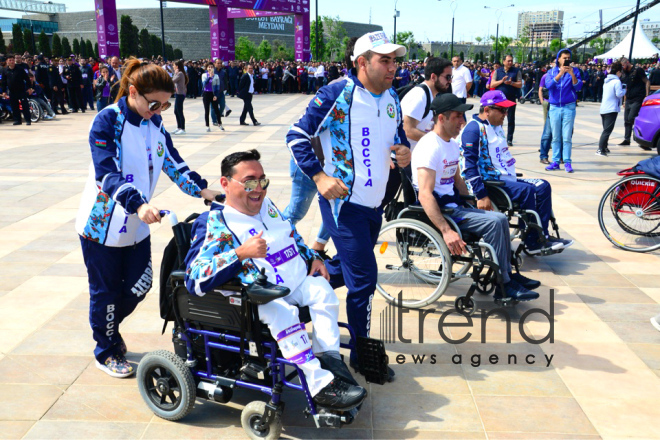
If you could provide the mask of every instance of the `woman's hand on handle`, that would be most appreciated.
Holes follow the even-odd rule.
[[[138,207],[137,214],[141,221],[147,224],[151,224],[153,223],[160,222],[161,218],[159,209],[146,203]]]
[[[215,197],[218,195],[224,194],[222,192],[218,191],[211,190],[207,188],[201,191],[201,197],[209,201],[215,201]]]

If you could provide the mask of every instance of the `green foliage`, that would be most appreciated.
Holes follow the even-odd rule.
[[[558,38],[557,38],[550,40],[549,46],[548,46],[551,52],[556,52],[560,50],[560,49],[564,47],[563,42],[563,41]]]
[[[131,17],[127,15],[122,15],[120,21],[120,33],[119,37],[120,47],[120,53],[122,57],[128,57],[132,55],[138,55],[139,47],[139,35],[137,27],[133,23]]]
[[[402,32],[397,32],[396,39],[397,44],[405,46],[407,48],[406,59],[410,59],[410,53],[411,47],[415,44],[415,40],[413,32],[409,31]]]
[[[174,58],[175,59],[183,59],[183,54],[181,50],[182,49],[177,48],[173,50]]]
[[[51,50],[48,38],[48,36],[46,35],[44,30],[42,30],[39,36],[38,44],[39,52],[43,54],[46,57],[50,58],[51,56]],[[0,52],[4,53],[1,48],[0,47]]]
[[[67,37],[63,37],[62,40],[62,57],[69,57],[72,52],[72,49],[69,41]]]
[[[256,52],[256,45],[250,40],[246,37],[239,37],[236,43],[235,50],[235,56],[236,60],[249,61],[251,57],[255,56]]]
[[[98,58],[95,51],[93,46],[90,40],[88,39],[85,44],[86,50],[86,56],[89,57],[93,57]]]
[[[94,56],[97,60],[99,57],[99,55],[98,42],[94,44]]]
[[[147,29],[141,29],[139,36],[139,52],[142,57],[149,58],[153,55],[151,37]]]
[[[459,56],[461,60],[465,60],[464,54],[462,50],[459,54]]]
[[[0,53],[6,54],[7,53],[7,49],[6,44],[2,33],[0,30]]]
[[[264,39],[257,48],[256,50],[256,54],[255,58],[262,60],[269,60],[272,54],[272,47],[271,45],[268,41]]]
[[[151,52],[152,56],[156,57],[157,56],[162,56],[162,42],[161,38],[156,35],[150,35],[151,48]]]
[[[315,19],[311,24],[310,29],[311,27],[310,35],[311,43],[310,47],[312,56],[315,61],[323,60],[325,55],[325,42],[323,22],[322,20],[319,21],[318,26],[318,31],[319,33],[318,38],[319,42],[318,55],[318,60],[316,54],[316,41],[317,23]],[[272,44],[278,49],[279,45]]]
[[[24,43],[25,49],[26,50],[31,53],[36,52],[36,43],[33,47],[32,32],[32,31],[28,29],[26,29],[23,34]]]
[[[61,57],[62,55],[62,47],[61,40],[58,34],[54,33],[56,34],[53,34],[52,43],[52,56],[57,57]]]
[[[449,59],[449,55],[448,52],[444,51],[443,53],[442,51],[442,58],[447,59]]]
[[[170,44],[166,44],[166,59],[170,60],[174,60],[175,59],[173,46]]]
[[[493,43],[493,50],[497,53],[499,58],[502,59],[507,52],[507,50],[512,41],[512,37],[500,36],[497,38],[491,34],[490,39]]]
[[[26,51],[23,37],[23,32],[19,24],[12,24],[12,36],[13,52],[21,54]]]
[[[287,48],[285,44],[279,40],[274,40],[272,45],[275,50],[273,54],[273,59],[278,59],[290,61],[293,61],[294,57],[294,52],[293,48]]]
[[[72,44],[73,53],[76,55],[80,55],[81,51],[80,44],[77,38],[74,38]]]
[[[338,16],[335,18],[325,16],[322,17],[323,23],[323,27],[325,30],[327,37],[325,44],[325,60],[332,61],[343,59],[343,54],[341,51],[342,43],[347,34],[342,21],[340,21]]]

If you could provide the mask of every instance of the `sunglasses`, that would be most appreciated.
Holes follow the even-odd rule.
[[[269,187],[270,180],[266,178],[262,179],[258,179],[248,180],[244,182],[241,182],[237,180],[230,178],[238,183],[243,186],[245,191],[248,192],[254,191],[259,184],[264,191]]]
[[[147,101],[148,105],[149,111],[154,112],[160,109],[161,111],[165,111],[171,107],[171,103],[169,102],[162,103],[158,101],[150,101],[143,95],[139,93],[137,93],[141,96]]]

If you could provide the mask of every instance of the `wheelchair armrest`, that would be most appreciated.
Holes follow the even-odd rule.
[[[523,177],[523,173],[516,173],[516,177]]]
[[[442,214],[446,214],[449,215],[453,214],[454,210],[453,208],[441,208],[440,210]]]
[[[476,196],[472,195],[460,195],[460,197],[462,200],[471,201],[477,201]]]
[[[505,182],[504,181],[496,180],[486,180],[483,182],[486,187],[490,186],[493,187],[500,187],[505,186]]]
[[[186,272],[183,270],[174,270],[170,275],[170,282],[173,286],[178,282],[182,282],[184,281]]]

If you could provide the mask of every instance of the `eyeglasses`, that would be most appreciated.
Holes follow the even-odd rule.
[[[451,80],[452,82],[453,75],[450,74],[445,76],[446,80],[450,82]]]
[[[171,103],[169,101],[164,103],[162,103],[159,101],[149,101],[145,96],[140,93],[137,93],[141,96],[147,101],[148,105],[149,111],[154,112],[160,109],[161,111],[165,111],[171,107]]]
[[[248,192],[254,191],[259,184],[264,191],[269,187],[270,180],[266,178],[262,179],[258,179],[248,180],[244,182],[241,182],[230,177],[229,179],[233,180],[243,186],[245,191]]]

